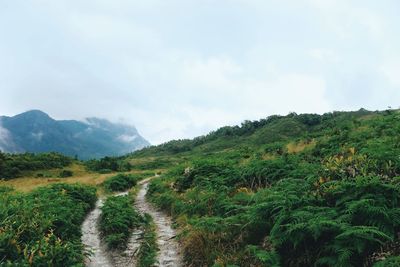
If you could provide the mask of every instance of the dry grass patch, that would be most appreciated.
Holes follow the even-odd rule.
[[[86,173],[85,175],[77,176],[75,175],[71,177],[65,178],[46,178],[26,177],[18,178],[10,180],[4,181],[0,181],[0,185],[12,186],[18,191],[24,192],[28,192],[38,187],[43,186],[54,183],[69,183],[67,184],[80,183],[89,185],[93,185],[95,186],[100,184],[108,177],[114,174],[106,174]]]
[[[316,146],[316,142],[314,139],[311,141],[305,141],[295,142],[291,142],[286,145],[286,150],[287,148],[288,153],[298,153],[303,151],[307,149],[311,149]]]

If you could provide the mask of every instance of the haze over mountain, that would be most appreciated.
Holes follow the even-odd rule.
[[[68,120],[56,120],[52,118],[47,114],[39,110],[32,110],[12,117],[0,116],[0,150],[7,152],[48,152],[53,151],[72,156],[76,155],[82,159],[96,158],[115,155],[122,155],[142,148],[151,144],[141,136],[134,126],[114,123],[104,119],[96,118],[88,118],[84,121]]]

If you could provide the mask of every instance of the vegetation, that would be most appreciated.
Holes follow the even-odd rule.
[[[156,241],[156,228],[151,216],[145,213],[143,224],[144,229],[143,238],[139,251],[138,256],[138,267],[148,267],[155,266],[156,262],[156,257],[158,248]]]
[[[86,213],[93,207],[96,201],[96,188],[80,185],[56,184],[47,187],[43,187],[28,194],[17,193],[6,187],[1,187],[0,192],[0,265],[15,266],[82,266],[84,257],[83,247],[80,241],[81,234],[80,225],[83,221]]]
[[[97,172],[102,173],[107,173],[119,171],[123,172],[130,171],[132,170],[132,166],[129,162],[124,160],[120,157],[119,158],[115,157],[103,157],[105,158],[98,159],[94,159],[86,161],[85,164],[88,170]]]
[[[400,113],[396,111],[372,112],[362,110],[355,112],[337,112],[320,115],[308,114],[298,115],[293,113],[286,116],[273,116],[257,122],[245,122],[239,127],[224,127],[208,135],[190,140],[173,141],[156,147],[151,147],[130,155],[131,159],[166,157],[177,164],[159,179],[153,180],[149,189],[149,197],[156,205],[170,213],[176,220],[181,230],[186,265],[195,266],[363,266],[396,266],[400,252],[399,246],[400,224],[400,137]]]
[[[59,175],[60,178],[64,178],[73,176],[73,172],[70,170],[62,170]]]
[[[108,247],[110,248],[121,248],[125,246],[128,239],[133,229],[141,226],[143,220],[139,213],[135,210],[133,206],[132,199],[127,195],[123,196],[112,196],[107,199],[101,209],[102,213],[100,221],[100,230]]]
[[[105,180],[103,184],[104,188],[109,192],[124,191],[129,189],[136,185],[137,181],[144,177],[139,175],[127,174],[118,174],[116,175],[111,177]]]
[[[23,173],[27,171],[42,170],[46,170],[54,168],[62,168],[68,166],[73,162],[72,158],[62,155],[58,153],[46,153],[36,154],[30,153],[18,154],[14,154],[2,153],[0,150],[0,178],[6,179],[10,179],[20,177]]]
[[[355,112],[334,112],[321,115],[292,113],[286,116],[273,116],[257,121],[246,121],[239,126],[221,128],[207,135],[190,140],[177,140],[149,148],[121,157],[89,161],[84,164],[88,170],[99,172],[145,170],[147,175],[162,171],[162,175],[151,182],[148,193],[149,200],[173,217],[181,233],[179,237],[183,248],[185,264],[189,266],[370,266],[399,266],[400,251],[400,112],[396,110],[372,112],[363,109]],[[96,199],[94,188],[84,186],[57,184],[24,194],[15,192],[8,187],[0,187],[0,249],[1,261],[24,265],[73,265],[82,263],[83,255],[79,227],[86,212],[93,206]],[[154,264],[156,252],[154,225],[149,217],[143,218],[136,213],[128,196],[109,197],[105,203],[101,220],[101,230],[110,248],[123,247],[132,229],[138,227],[144,228],[143,242],[139,254],[139,266],[150,266]],[[10,179],[28,170],[38,170],[46,168],[65,168],[69,161],[56,165],[64,161],[55,154],[46,155],[46,160],[39,160],[40,155],[26,154],[14,155],[0,154],[0,172],[3,178]],[[134,186],[144,174],[120,174],[107,178],[103,185],[107,191],[124,191]],[[106,175],[94,174],[100,177],[97,184],[102,182]],[[52,164],[48,157],[55,159]]]

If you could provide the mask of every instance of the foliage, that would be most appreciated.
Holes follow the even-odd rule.
[[[137,211],[133,208],[133,204],[130,196],[114,196],[107,198],[107,199],[101,209],[102,212],[100,220],[100,230],[108,247],[111,248],[120,248],[125,246],[128,239],[132,230],[133,229],[140,226],[142,222],[142,218]]]
[[[379,261],[375,264],[374,263],[373,267],[395,267],[400,266],[400,256],[396,256],[394,257],[390,257],[386,259]]]
[[[84,254],[83,247],[80,241],[81,234],[80,225],[83,221],[86,213],[94,206],[96,199],[96,190],[91,187],[81,185],[55,184],[54,185],[40,188],[28,194],[13,193],[7,190],[3,190],[0,194],[0,264],[23,266],[69,266],[83,264]]]
[[[73,176],[73,172],[70,170],[63,170],[59,173],[59,177],[62,178],[64,178]]]
[[[102,173],[108,173],[114,171],[130,171],[132,170],[132,166],[128,161],[124,161],[121,157],[104,157],[104,158],[85,161],[85,165],[88,170],[97,172]]]
[[[15,178],[21,176],[24,172],[28,171],[41,170],[46,170],[54,168],[62,168],[67,166],[71,164],[73,160],[70,157],[64,156],[58,153],[46,153],[36,154],[30,153],[18,154],[14,154],[2,153],[0,150],[0,178],[10,179]]]
[[[137,181],[144,177],[139,175],[127,174],[118,174],[116,175],[108,178],[104,181],[103,185],[106,190],[110,192],[120,191],[124,191],[129,189],[136,185]]]
[[[257,122],[246,122],[239,127],[224,127],[206,136],[182,142],[177,141],[143,150],[132,155],[133,160],[145,157],[170,156],[171,161],[180,162],[159,179],[153,179],[149,188],[149,195],[152,202],[172,215],[182,230],[183,247],[186,264],[192,266],[369,266],[378,260],[376,266],[396,266],[400,249],[388,249],[391,244],[399,244],[400,222],[400,137],[400,114],[396,112],[370,112],[362,110],[355,112],[336,112],[319,115],[314,114],[278,116]],[[171,145],[189,147],[182,152],[172,151]],[[383,251],[391,257],[383,261],[375,256]],[[294,144],[300,144],[308,149],[293,149]]]
[[[144,229],[143,238],[138,254],[138,262],[137,266],[142,267],[150,267],[155,265],[156,261],[157,251],[158,249],[156,239],[156,228],[151,216],[147,214],[145,214],[144,219]]]

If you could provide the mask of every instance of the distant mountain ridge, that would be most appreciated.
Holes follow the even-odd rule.
[[[73,156],[77,155],[81,159],[99,158],[106,156],[117,156],[126,154],[150,145],[150,143],[141,136],[135,127],[117,123],[113,123],[107,120],[98,118],[87,118],[86,121],[66,120],[55,120],[41,110],[31,110],[12,117],[0,116],[0,150],[4,152],[48,152],[52,151],[62,153],[66,155]]]

